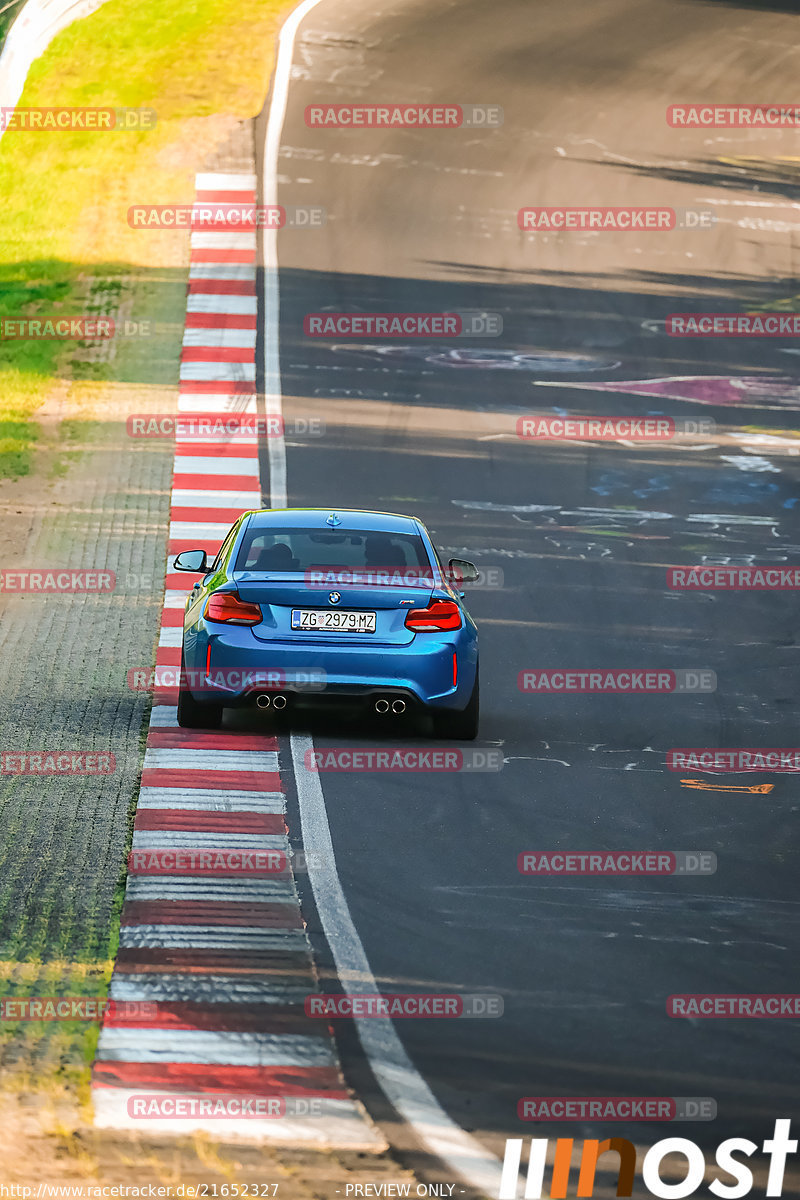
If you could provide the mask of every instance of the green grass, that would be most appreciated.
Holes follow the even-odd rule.
[[[158,123],[153,131],[134,133],[6,133],[0,144],[0,316],[89,314],[96,307],[93,296],[124,297],[134,320],[151,320],[172,332],[162,341],[122,348],[110,363],[88,362],[74,342],[0,340],[0,477],[21,477],[36,468],[37,410],[59,380],[68,382],[75,405],[61,424],[61,468],[86,435],[79,403],[87,387],[102,387],[105,380],[146,385],[175,382],[185,291],[184,255],[189,233],[142,233],[127,226],[127,209],[133,203],[189,203],[193,197],[194,173],[220,133],[219,113],[241,118],[255,115],[263,105],[272,64],[274,34],[290,0],[119,0],[110,0],[94,14],[64,31],[32,68],[20,106],[129,106],[156,109]],[[95,1023],[5,1023],[0,1029],[4,1087],[85,1086],[99,1026]],[[111,924],[100,941],[88,939],[72,960],[52,959],[53,946],[40,946],[27,962],[0,961],[0,992],[5,995],[56,994],[106,995],[116,946],[125,875],[124,864],[116,887]]]
[[[93,274],[117,278],[121,288],[152,289],[163,274],[151,265],[165,247],[173,262],[188,234],[134,231],[127,226],[127,208],[134,203],[186,203],[192,200],[194,171],[213,142],[216,114],[253,117],[263,104],[272,63],[274,34],[280,17],[292,4],[284,0],[149,0],[109,0],[98,12],[63,31],[31,69],[19,107],[48,106],[144,107],[156,110],[157,122],[154,130],[134,132],[6,132],[0,143],[0,317],[42,314],[80,315],[88,310]],[[0,477],[18,477],[32,470],[37,436],[35,414],[56,379],[88,378],[74,343],[4,340],[0,342]],[[87,371],[96,382],[114,377],[114,362]]]

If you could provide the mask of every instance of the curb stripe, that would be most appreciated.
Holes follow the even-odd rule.
[[[255,247],[251,249],[192,249],[191,258],[193,263],[215,263],[222,262],[255,265],[256,260]]]
[[[233,925],[211,925],[195,926],[150,924],[132,926],[122,926],[120,933],[120,947],[137,948],[151,947],[165,949],[175,948],[186,950],[219,950],[264,951],[288,949],[299,951],[306,945],[303,934],[296,929],[285,930]]]
[[[256,771],[238,771],[234,770],[218,771],[199,769],[173,769],[157,768],[142,771],[141,785],[148,787],[172,787],[191,788],[214,787],[222,789],[229,787],[249,791],[278,791],[280,781],[277,773],[260,773]]]
[[[178,490],[192,490],[208,484],[208,475],[218,475],[223,497],[229,490],[251,490],[258,481],[255,475],[248,470],[230,471],[230,463],[219,463],[215,460],[211,460],[218,471],[203,471],[186,464],[188,460],[178,460],[173,478],[173,486]],[[188,578],[184,575],[178,574],[173,577],[167,576],[168,586],[173,587],[174,583],[169,582],[170,578],[174,578],[185,585]]]
[[[243,511],[251,507],[261,507],[261,490],[246,490],[236,491],[220,490],[215,492],[201,489],[173,488],[171,495],[171,500],[173,507],[191,507],[200,506],[204,512],[212,506],[222,506],[223,510]]]
[[[276,772],[278,768],[277,752],[273,751],[244,751],[210,748],[206,750],[177,748],[165,749],[148,746],[145,754],[144,765],[145,770],[158,768],[185,769],[212,767],[217,771],[232,772]]]
[[[206,319],[191,324],[187,323],[183,339],[183,360],[188,362],[189,356],[186,352],[187,348],[205,347],[253,348],[256,339],[255,318],[213,313],[196,314]]]
[[[346,1098],[347,1092],[343,1089],[336,1069],[329,1066],[302,1066],[285,1063],[279,1066],[240,1066],[229,1064],[221,1065],[212,1070],[204,1063],[163,1062],[159,1063],[134,1061],[116,1060],[96,1064],[95,1070],[99,1081],[114,1086],[136,1087],[141,1090],[165,1087],[169,1090],[255,1092],[260,1094],[309,1095],[325,1095]]]
[[[219,790],[199,788],[193,789],[145,787],[141,789],[138,807],[142,809],[159,808],[173,809],[190,808],[196,811],[203,810],[226,812],[259,811],[283,814],[285,807],[285,798],[281,792],[264,793],[254,793],[233,789]]]
[[[172,728],[153,730],[148,739],[148,748],[174,748],[189,747],[208,750],[235,750],[240,752],[253,751],[277,753],[277,740],[273,737],[262,737],[258,735],[204,731],[184,729],[176,725]],[[273,764],[277,770],[277,758]]]
[[[240,455],[234,456],[226,445],[215,444],[212,455],[199,455],[181,447],[177,448],[175,468],[176,475],[197,474],[202,478],[211,475],[234,475],[246,477],[251,487],[245,490],[255,490],[252,485],[257,481],[257,455],[247,457]],[[217,446],[221,452],[228,451],[226,461],[220,462]]]
[[[206,903],[246,903],[253,905],[272,903],[283,905],[297,902],[297,893],[293,879],[287,872],[280,875],[235,878],[185,875],[181,876],[133,875],[129,877],[130,886],[126,892],[131,902],[170,901],[185,903],[190,901]]]
[[[183,355],[180,367],[180,380],[199,382],[205,381],[223,383],[255,380],[255,365],[246,361],[225,361],[221,352],[213,356],[213,361],[187,361]]]
[[[255,296],[255,267],[232,264],[224,266],[218,264],[208,265],[193,263],[190,269],[188,292],[189,296],[207,295],[226,296],[238,295],[243,296]]]
[[[100,1037],[100,1044],[105,1061],[161,1063],[168,1054],[170,1063],[253,1067],[282,1065],[286,1057],[307,1066],[331,1066],[333,1058],[330,1047],[317,1039],[300,1035],[283,1035],[279,1038],[265,1033],[247,1033],[148,1028],[130,1029],[104,1024]]]
[[[328,1022],[306,1018],[302,1001],[318,987],[293,875],[276,738],[267,732],[247,734],[179,728],[176,707],[184,605],[195,579],[173,570],[176,553],[201,546],[212,554],[241,512],[263,507],[257,429],[226,432],[223,424],[213,443],[180,435],[173,443],[173,466],[166,584],[155,670],[142,670],[143,686],[153,686],[153,706],[143,766],[117,956],[110,987],[113,999],[146,1002],[154,1007],[124,1015],[107,1012],[100,1034],[92,1078],[97,1126],[181,1135],[202,1128],[218,1136],[375,1150],[384,1144],[344,1086]],[[191,231],[189,276],[177,401],[178,412],[190,419],[227,422],[233,414],[258,414],[255,386],[256,298],[256,233],[243,229],[232,233]],[[183,1091],[229,1091],[328,1099],[338,1106],[323,1117],[222,1121],[209,1118],[144,1121],[128,1113],[128,1103],[147,1087],[173,1097]],[[256,204],[255,175],[206,172],[196,176],[196,205],[221,203]],[[210,875],[211,852],[237,851],[238,874],[229,858]],[[147,852],[170,852],[165,862]],[[264,871],[265,862],[281,870]]]
[[[181,900],[132,900],[126,904],[122,924],[181,924],[234,925],[245,924],[290,929],[302,929],[302,923],[295,903],[288,901],[284,904],[276,903],[254,902],[245,899],[241,901]]]
[[[181,363],[207,364],[242,364],[245,369],[232,377],[235,378],[250,378],[247,367],[252,356],[250,352],[255,343],[254,329],[251,336],[242,344],[231,343],[227,344],[213,341],[209,331],[203,331],[207,340],[194,344],[184,336],[183,347],[181,353]],[[193,377],[188,376],[182,365],[181,378]],[[219,377],[224,378],[228,377],[226,373],[220,373]]]
[[[187,296],[186,327],[197,327],[206,323],[205,318],[211,318],[210,323],[213,327],[218,328],[227,325],[229,316],[239,316],[251,322],[242,328],[256,328],[257,318],[257,298],[255,294],[218,294],[194,292]]]
[[[187,808],[178,810],[164,809],[146,809],[137,814],[135,826],[137,830],[146,830],[215,832],[232,831],[237,833],[270,834],[282,834],[286,832],[283,815],[259,813],[234,813],[227,811],[196,810]]]
[[[173,507],[172,514],[178,521],[196,523],[203,517],[211,516],[227,523],[228,529],[244,510],[261,508],[261,500],[260,496],[242,505],[229,508],[218,508],[209,506],[199,507]],[[185,594],[181,599],[180,607],[183,608]],[[181,626],[183,621],[181,616]]]
[[[210,1004],[235,1002],[259,1005],[297,1003],[302,1004],[308,989],[293,977],[272,975],[267,979],[256,977],[221,975],[208,975],[201,977],[183,974],[148,974],[138,975],[116,975],[110,989],[111,999],[137,1002],[182,1001],[202,1000]]]
[[[305,978],[310,974],[311,961],[306,944],[301,951],[285,948],[276,951],[252,950],[245,956],[238,950],[222,950],[193,948],[135,947],[120,947],[116,969],[131,970],[138,974],[147,971],[173,971],[182,967],[194,974],[204,971],[213,975],[236,972],[249,976],[259,971],[268,976],[281,975],[294,964]]]

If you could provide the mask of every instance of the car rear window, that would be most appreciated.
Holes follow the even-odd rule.
[[[362,569],[416,567],[430,569],[430,562],[420,535],[370,530],[326,531],[301,527],[257,528],[248,531],[241,545],[236,562],[236,571],[269,572],[304,572],[321,568]]]

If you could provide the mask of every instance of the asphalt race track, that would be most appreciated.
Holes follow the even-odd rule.
[[[797,1021],[670,1019],[665,1004],[673,993],[791,993],[796,973],[800,911],[796,894],[796,782],[788,773],[708,774],[668,770],[667,750],[682,747],[791,747],[797,740],[797,603],[792,591],[674,591],[666,585],[666,567],[706,564],[791,566],[800,554],[797,424],[800,390],[791,338],[668,337],[663,324],[668,314],[792,309],[797,183],[792,132],[670,128],[668,104],[788,101],[797,80],[791,5],[691,0],[427,0],[423,3],[322,1],[299,24],[278,161],[279,203],[324,207],[324,227],[278,234],[279,346],[288,504],[413,512],[428,525],[441,552],[473,559],[494,582],[468,595],[481,635],[482,747],[503,750],[502,773],[329,772],[320,776],[339,879],[374,977],[382,991],[496,993],[505,1002],[502,1019],[395,1022],[405,1051],[447,1115],[500,1159],[506,1137],[626,1137],[643,1147],[667,1135],[691,1137],[708,1151],[732,1135],[762,1141],[798,1100]],[[532,850],[697,850],[717,855],[716,874],[680,877],[523,877],[516,856]],[[521,1096],[712,1097],[718,1114],[712,1122],[529,1124],[516,1116]],[[501,336],[421,340],[305,337],[306,313],[470,311],[500,314]],[[717,673],[715,692],[664,695],[547,695],[519,691],[518,673],[536,668],[706,669]],[[643,232],[524,232],[516,225],[521,206],[628,204],[714,210],[714,226]],[[529,413],[712,419],[716,428],[664,443],[523,441],[516,419]],[[387,102],[499,105],[504,122],[496,128],[309,128],[306,105]],[[428,729],[344,719],[304,723],[317,748],[430,745]],[[387,1114],[351,1030],[339,1031],[346,1073],[378,1120]],[[322,968],[332,960],[308,886],[305,912]],[[324,421],[324,437],[302,432],[308,418]],[[300,839],[300,808],[293,806],[289,833]],[[264,446],[261,481],[269,480],[270,455]]]

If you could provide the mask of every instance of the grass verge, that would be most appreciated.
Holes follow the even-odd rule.
[[[93,280],[99,276],[115,284],[133,319],[148,320],[163,307],[157,292],[173,284],[189,253],[187,232],[131,230],[127,224],[127,208],[134,203],[188,203],[192,199],[194,171],[232,120],[254,116],[263,104],[272,63],[274,35],[282,14],[293,5],[283,0],[174,0],[168,5],[151,0],[110,0],[95,13],[64,30],[31,69],[20,106],[128,106],[155,109],[157,122],[153,130],[124,132],[7,132],[0,141],[0,263],[0,317],[81,315],[89,310]],[[86,346],[53,341],[20,341],[0,339],[0,478],[17,478],[32,471],[38,434],[36,414],[56,379],[74,380],[73,360],[86,361]],[[125,375],[131,357],[119,352],[96,364],[93,386]],[[171,357],[176,366],[180,338],[176,338]]]
[[[263,105],[272,64],[276,29],[291,0],[172,0],[168,6],[151,0],[109,0],[97,12],[62,32],[32,68],[19,107],[126,106],[156,110],[156,128],[139,132],[7,132],[0,142],[0,262],[0,317],[107,314],[150,325],[150,336],[116,339],[110,353],[103,343],[0,340],[0,479],[65,472],[91,443],[106,432],[84,415],[111,386],[177,385],[189,247],[188,231],[139,231],[127,226],[127,209],[132,204],[191,203],[196,170],[242,119],[255,115]],[[98,1029],[97,1024],[6,1022],[0,1038],[1,1090],[38,1092],[59,1086],[85,1091]],[[117,889],[108,937],[67,962],[45,945],[31,962],[0,961],[0,987],[5,995],[106,995],[116,945],[125,872]],[[36,413],[57,387],[62,401],[56,440],[41,431]],[[47,462],[36,456],[43,440],[53,452]]]

